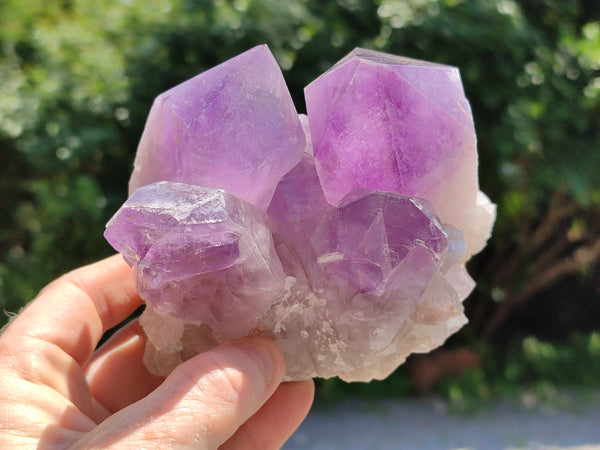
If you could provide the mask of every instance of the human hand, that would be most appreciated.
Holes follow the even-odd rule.
[[[101,447],[136,448],[191,447],[206,449],[271,449],[280,447],[305,417],[311,405],[314,389],[313,381],[281,383],[285,370],[284,356],[274,343],[262,337],[246,338],[222,345],[196,356],[179,366],[165,379],[149,375],[142,361],[146,337],[136,320],[122,328],[97,351],[95,349],[104,332],[127,318],[142,302],[135,290],[131,270],[120,256],[115,256],[76,270],[49,284],[0,336],[0,447],[77,448]]]

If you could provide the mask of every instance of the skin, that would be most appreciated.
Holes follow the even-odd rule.
[[[66,274],[43,289],[36,299],[6,328],[0,338],[0,448],[166,448],[189,447],[204,449],[279,449],[306,416],[312,403],[314,388],[312,381],[282,383],[285,367],[284,355],[272,341],[261,337],[250,337],[227,343],[192,358],[178,367],[166,379],[149,375],[142,361],[146,337],[136,320],[122,328],[97,351],[95,347],[105,332],[123,321],[143,302],[135,291],[131,268],[117,255]]]

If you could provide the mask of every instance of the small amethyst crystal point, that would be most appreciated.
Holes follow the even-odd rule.
[[[333,205],[353,189],[359,187],[400,193],[429,200],[441,221],[463,230],[474,220],[484,222],[485,234],[465,234],[469,256],[479,251],[485,244],[492,221],[489,200],[481,199],[485,211],[479,211],[478,197],[476,138],[469,103],[465,97],[457,68],[390,55],[370,50],[356,49],[305,88],[305,93],[316,166],[326,198]]]
[[[278,230],[295,250],[303,264],[307,263],[308,244],[309,239],[324,215],[331,207],[325,199],[315,168],[312,156],[305,154],[299,164],[284,176],[277,187],[268,210],[269,216],[274,219]]]
[[[137,289],[144,299],[162,313],[190,321],[201,321],[213,329],[222,338],[242,337],[250,331],[267,308],[281,297],[285,275],[274,249],[271,234],[263,212],[223,190],[170,182],[159,182],[137,189],[106,226],[105,238],[135,267]]]
[[[409,288],[412,292],[411,297],[418,299],[433,274],[440,266],[448,246],[446,232],[441,224],[425,203],[416,199],[388,192],[358,190],[350,193],[332,210],[324,217],[310,239],[310,254],[307,272],[317,290],[329,285],[330,295],[338,295],[347,289],[352,297],[359,293],[372,293],[378,296],[389,290]],[[410,254],[419,261],[398,272],[397,268]]]
[[[475,286],[464,267],[468,259],[485,245],[495,217],[495,207],[478,188],[476,142],[472,116],[456,68],[360,49],[355,50],[305,89],[308,116],[297,116],[279,70],[265,46],[255,48],[168,91],[156,99],[141,140],[130,185],[131,196],[107,225],[106,238],[134,269],[137,288],[148,305],[140,320],[148,338],[144,360],[151,373],[167,375],[177,364],[228,339],[259,333],[276,341],[287,359],[287,380],[338,376],[347,381],[366,381],[387,376],[412,353],[431,351],[467,322],[461,303]]]
[[[150,112],[146,126],[139,145],[129,186],[130,195],[139,187],[157,181],[166,180],[221,188],[266,211],[274,190],[281,177],[298,163],[305,145],[305,138],[302,126],[279,67],[267,47],[262,44],[175,87],[157,97]]]

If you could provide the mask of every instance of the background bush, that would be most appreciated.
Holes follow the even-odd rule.
[[[126,187],[137,143],[153,98],[162,91],[257,44],[268,43],[281,66],[299,111],[305,111],[302,88],[353,48],[361,46],[458,66],[474,113],[479,142],[481,187],[498,205],[498,220],[488,248],[469,265],[479,287],[465,304],[471,322],[462,333],[462,339],[501,341],[509,332],[555,338],[600,328],[600,132],[600,2],[589,0],[374,0],[292,0],[283,2],[272,0],[133,0],[118,2],[103,0],[5,0],[0,5],[0,308],[13,312],[32,299],[44,284],[67,270],[113,253],[102,237],[104,224],[126,198]]]

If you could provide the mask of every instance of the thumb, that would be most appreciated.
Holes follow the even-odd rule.
[[[176,368],[162,384],[148,396],[113,415],[100,424],[85,438],[77,443],[76,447],[83,446],[142,448],[169,446],[193,446],[212,450],[223,443],[265,403],[282,381],[285,371],[285,361],[282,353],[276,344],[266,338],[250,337],[221,345],[209,351],[197,355]]]

